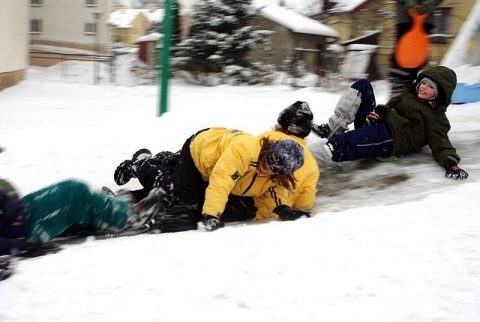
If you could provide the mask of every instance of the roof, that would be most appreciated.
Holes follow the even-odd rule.
[[[368,0],[333,0],[332,2],[336,3],[333,7],[331,11],[334,12],[350,12],[354,11],[358,8],[365,4]]]
[[[284,7],[276,5],[269,5],[261,8],[261,14],[262,16],[287,28],[296,33],[310,34],[336,38],[340,38],[339,32],[332,28],[315,20],[297,13]]]
[[[381,32],[381,30],[374,30],[370,31],[366,31],[363,35],[356,38],[347,40],[339,43],[341,44],[339,45],[346,46],[354,44],[363,44],[378,45],[378,36]]]
[[[130,28],[135,19],[139,14],[143,14],[149,21],[153,23],[157,23],[162,21],[164,16],[164,9],[158,9],[152,12],[148,9],[129,9],[121,8],[123,9],[118,9],[110,13],[107,23],[114,26],[118,28]]]
[[[154,32],[138,38],[136,42],[138,43],[141,42],[153,42],[157,41],[163,37],[163,35],[157,32]]]

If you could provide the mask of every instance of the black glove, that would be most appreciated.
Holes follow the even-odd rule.
[[[374,112],[379,116],[379,120],[383,120],[385,117],[387,113],[387,106],[382,104],[380,104],[375,107]]]
[[[328,124],[320,124],[322,125],[313,124],[312,126],[312,130],[315,134],[321,138],[329,138],[332,132]]]
[[[468,173],[464,170],[459,167],[458,168],[458,163],[451,159],[449,159],[445,162],[444,166],[446,170],[446,177],[456,179],[464,179],[468,178]]]
[[[13,273],[14,269],[12,261],[12,256],[8,255],[3,255],[5,256],[0,256],[0,281],[5,279],[7,278]]]
[[[224,223],[219,218],[209,215],[204,215],[203,223],[207,231],[211,231],[216,230],[220,228],[224,227]]]
[[[290,221],[295,220],[305,215],[306,217],[310,217],[310,213],[302,210],[297,209],[293,209],[290,207],[285,205],[281,205],[276,207],[273,211],[273,212],[279,216],[279,220],[282,221]]]
[[[48,242],[47,243],[35,242],[25,241],[21,240],[19,244],[18,254],[15,256],[28,258],[33,257],[42,256],[51,253],[56,253],[61,250],[60,246],[56,244]]]

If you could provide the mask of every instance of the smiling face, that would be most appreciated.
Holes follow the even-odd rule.
[[[426,80],[424,80],[419,84],[418,89],[418,93],[417,97],[424,100],[429,100],[434,98],[436,94],[435,91],[434,87]]]

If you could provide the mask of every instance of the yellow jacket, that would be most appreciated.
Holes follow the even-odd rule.
[[[316,199],[317,185],[320,174],[318,166],[311,152],[306,146],[306,141],[299,137],[278,131],[268,131],[261,134],[260,137],[270,137],[271,140],[293,139],[303,147],[305,155],[305,159],[304,164],[301,168],[294,172],[294,175],[297,180],[297,185],[295,190],[289,192],[289,205],[295,208],[306,210],[312,209]],[[277,219],[276,215],[265,211],[267,208],[263,205],[266,201],[263,196],[254,198],[255,204],[258,209],[254,220],[259,220],[267,218],[273,218]]]
[[[236,195],[254,197],[261,200],[258,211],[264,214],[262,218],[270,217],[278,219],[277,215],[273,213],[273,209],[279,205],[284,204],[290,206],[289,194],[287,189],[277,185],[269,176],[259,176],[256,169],[261,148],[261,136],[254,136],[241,131],[217,127],[200,133],[193,140],[190,145],[190,152],[196,166],[205,181],[209,182],[206,192],[202,213],[220,217],[224,210],[230,193]]]

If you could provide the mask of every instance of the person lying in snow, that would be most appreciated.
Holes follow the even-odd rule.
[[[444,66],[437,66],[421,72],[413,84],[405,87],[403,93],[390,99],[385,105],[376,105],[374,94],[370,82],[364,79],[357,80],[352,86],[341,98],[327,124],[313,127],[313,131],[322,138],[328,138],[327,144],[323,145],[310,147],[318,163],[323,164],[330,161],[339,162],[357,160],[363,158],[392,158],[417,151],[428,144],[434,158],[446,171],[446,177],[456,179],[466,179],[469,174],[458,166],[460,159],[448,136],[450,125],[446,112],[456,85],[456,75],[454,71]],[[349,126],[353,122],[355,126],[354,130],[347,131]]]
[[[173,171],[178,161],[180,152],[173,153],[165,151],[153,156],[149,150],[141,149],[134,154],[132,160],[125,160],[115,169],[114,180],[119,185],[124,185],[132,178],[137,178],[144,188],[134,191],[119,190],[118,195],[127,199],[137,201],[142,198],[155,188],[160,188],[166,192],[162,200],[163,214],[155,218],[152,228],[156,228],[161,231],[175,231],[163,226],[174,223],[175,219],[164,213],[165,211],[178,214],[183,212],[185,220],[189,211],[183,207],[173,191]],[[313,123],[313,114],[306,102],[297,101],[283,110],[279,115],[275,127],[275,131],[266,132],[260,135],[274,140],[287,139],[293,139],[302,146],[305,154],[305,164],[293,173],[296,179],[296,189],[289,191],[289,204],[292,208],[302,210],[306,212],[297,212],[298,217],[312,209],[316,199],[316,188],[320,173],[317,165],[313,156],[306,146],[305,138],[310,134]],[[273,217],[266,206],[262,204],[263,197],[248,197],[230,194],[221,217],[222,221],[227,222],[251,220],[260,220]],[[177,231],[197,228],[185,221],[186,226],[182,226],[179,219]],[[289,219],[296,219],[296,216],[290,216]],[[198,218],[190,217],[196,222]]]
[[[85,236],[101,233],[115,233],[126,230],[135,230],[142,226],[153,214],[153,205],[157,203],[156,199],[145,198],[140,202],[131,206],[125,201],[108,195],[103,192],[93,190],[83,182],[75,180],[67,180],[51,185],[20,198],[12,184],[4,179],[0,179],[0,281],[7,278],[14,272],[14,258],[20,258],[35,257],[58,252],[62,248],[50,240],[59,237],[80,235]]]
[[[15,265],[15,256],[20,258],[41,256],[50,253],[54,253],[60,250],[59,246],[51,243],[32,242],[28,241],[23,238],[26,232],[26,221],[25,210],[22,203],[19,200],[16,192],[13,186],[6,180],[0,179],[0,281],[5,279],[13,274]]]
[[[0,179],[0,255],[38,256],[46,253],[59,250],[59,247],[49,242],[54,238],[75,235],[81,235],[86,236],[101,233],[115,233],[125,230],[134,230],[141,226],[152,214],[152,200],[147,198],[136,204],[130,206],[126,201],[110,196],[100,191],[93,190],[86,184],[80,181],[71,179],[59,182],[19,198],[11,184],[7,180]]]

